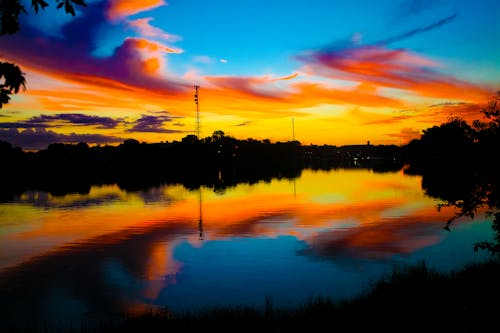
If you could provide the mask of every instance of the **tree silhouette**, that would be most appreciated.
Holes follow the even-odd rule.
[[[22,71],[16,64],[7,62],[0,62],[0,109],[5,104],[9,103],[11,94],[17,94],[21,88],[25,89],[26,80]],[[19,17],[21,13],[27,13],[25,7],[21,4],[19,0],[0,0],[0,36],[13,34],[19,31]],[[86,6],[85,0],[55,0],[57,9],[64,8],[65,12],[75,17],[74,5],[82,6]],[[45,9],[49,4],[43,0],[32,0],[32,6],[35,12]]]

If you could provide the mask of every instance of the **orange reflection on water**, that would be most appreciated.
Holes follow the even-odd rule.
[[[280,235],[292,235],[322,249],[327,249],[328,240],[342,246],[365,249],[376,248],[384,243],[388,253],[411,251],[434,243],[440,239],[425,226],[426,222],[440,223],[445,221],[452,215],[453,211],[436,212],[436,201],[424,195],[421,189],[421,178],[397,173],[380,174],[358,169],[327,172],[304,171],[298,180],[274,180],[269,183],[262,182],[254,185],[242,184],[229,188],[222,194],[203,188],[200,202],[198,191],[189,191],[180,186],[165,186],[153,191],[128,193],[115,186],[92,187],[89,194],[73,194],[62,197],[45,196],[43,200],[32,197],[20,197],[16,203],[2,205],[0,244],[1,256],[0,269],[19,264],[31,258],[84,245],[98,247],[104,244],[118,243],[147,234],[161,233],[161,237],[144,246],[149,247],[147,258],[140,258],[145,263],[143,275],[146,280],[155,280],[167,274],[173,274],[179,267],[169,252],[171,247],[160,241],[162,236],[171,240],[186,239],[192,243],[199,242],[199,210],[201,204],[203,236],[205,240],[235,237],[276,237]],[[415,232],[403,232],[410,227],[424,230],[422,236]],[[148,292],[151,297],[159,290],[155,289]]]

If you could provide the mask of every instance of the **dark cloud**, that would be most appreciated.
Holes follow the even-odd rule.
[[[96,128],[105,129],[110,129],[114,128],[124,120],[120,119],[115,119],[108,117],[103,117],[90,115],[80,114],[73,114],[71,113],[67,114],[43,115],[32,117],[25,123],[37,125],[49,123],[60,122],[78,125],[93,126],[99,126]],[[38,126],[31,126],[34,127],[40,127]]]
[[[41,191],[27,191],[21,196],[14,198],[13,203],[26,204],[41,208],[75,209],[79,209],[87,207],[105,205],[109,204],[112,202],[121,201],[122,197],[117,193],[109,193],[98,195],[88,196],[90,195],[77,195],[79,196],[72,195],[65,198],[65,200],[60,200],[56,199],[47,192]]]
[[[74,133],[68,134],[62,134],[42,128],[35,128],[37,129],[28,128],[23,131],[20,131],[14,128],[8,129],[0,129],[0,140],[6,141],[15,146],[18,146],[27,149],[42,149],[53,143],[74,143],[85,142],[91,144],[104,144],[121,142],[125,139],[119,137],[102,135],[100,134],[78,134]]]
[[[180,133],[183,131],[168,129],[164,128],[164,124],[172,121],[178,117],[168,114],[164,114],[166,115],[161,115],[157,116],[153,115],[142,115],[135,123],[132,128],[128,129],[127,128],[127,132],[141,132],[164,133]]]
[[[441,103],[435,104],[428,106],[431,108],[437,107],[452,106],[462,105],[466,105],[468,103],[462,102],[445,102]]]

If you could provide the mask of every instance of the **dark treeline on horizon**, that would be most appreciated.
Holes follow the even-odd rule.
[[[74,192],[87,193],[92,185],[117,183],[124,190],[138,190],[165,183],[179,183],[190,189],[207,186],[219,191],[242,182],[253,183],[260,181],[269,181],[274,178],[283,178],[292,179],[298,177],[304,168],[321,169],[326,170],[341,167],[368,167],[380,171],[401,169],[400,150],[397,146],[384,146],[362,145],[337,147],[327,145],[319,146],[313,145],[303,146],[297,141],[271,143],[270,140],[257,140],[253,139],[239,140],[225,134],[221,131],[215,131],[212,136],[201,139],[189,134],[180,141],[148,144],[129,139],[117,146],[99,146],[90,147],[85,143],[71,144],[53,143],[46,149],[35,152],[26,152],[6,142],[0,142],[0,158],[4,161],[0,166],[0,172],[3,185],[1,201],[8,201],[15,195],[28,190],[42,190],[58,195]]]

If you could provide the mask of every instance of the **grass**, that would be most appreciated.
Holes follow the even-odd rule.
[[[345,332],[362,331],[401,332],[425,332],[429,331],[452,332],[487,332],[498,326],[498,316],[500,312],[500,261],[492,260],[488,262],[468,266],[462,270],[446,274],[436,272],[423,263],[407,267],[395,267],[393,271],[374,284],[371,290],[361,297],[345,302],[335,302],[326,297],[311,298],[295,309],[276,308],[270,298],[266,298],[264,309],[248,307],[226,307],[208,308],[200,311],[176,313],[165,310],[152,311],[140,316],[122,318],[112,322],[102,323],[96,328],[82,328],[83,332],[201,332]]]
[[[282,309],[274,307],[271,299],[267,299],[263,311],[248,307],[218,308],[208,309],[194,313],[190,312],[175,314],[165,311],[157,311],[138,317],[125,319],[121,322],[101,327],[101,332],[182,332],[203,331],[226,332],[315,332],[329,331],[340,332],[362,330],[392,332],[421,332],[430,331],[453,332],[485,332],[497,326],[497,316],[500,312],[500,262],[495,260],[486,263],[471,265],[462,270],[448,274],[439,273],[430,269],[423,263],[408,267],[398,267],[374,285],[370,292],[363,296],[348,302],[338,303],[324,297],[310,299],[298,308],[292,309]]]

